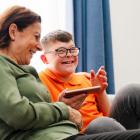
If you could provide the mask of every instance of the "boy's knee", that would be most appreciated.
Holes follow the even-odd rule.
[[[118,122],[114,119],[107,117],[100,117],[96,119],[91,122],[85,131],[86,134],[92,134],[105,132],[120,131],[125,131],[126,129]]]

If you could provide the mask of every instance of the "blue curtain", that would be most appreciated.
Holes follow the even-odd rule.
[[[108,81],[109,86],[108,86],[107,90],[108,94],[114,94],[115,92],[114,81],[113,62],[112,47],[111,32],[110,21],[109,0],[73,0],[73,4],[74,24],[74,36],[75,42],[78,47],[80,47],[79,64],[77,71],[85,71],[89,72],[91,68],[97,71],[101,65],[104,65],[107,73]]]

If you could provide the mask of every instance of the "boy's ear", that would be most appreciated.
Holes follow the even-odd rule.
[[[43,53],[40,57],[44,64],[48,64],[48,62],[46,57]]]

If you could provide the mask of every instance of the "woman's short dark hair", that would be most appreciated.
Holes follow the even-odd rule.
[[[16,24],[19,31],[22,31],[23,29],[36,22],[40,22],[41,24],[41,17],[39,15],[27,8],[22,6],[13,6],[9,8],[1,15],[0,16],[0,48],[5,48],[9,46],[11,39],[9,35],[9,27],[12,23]]]

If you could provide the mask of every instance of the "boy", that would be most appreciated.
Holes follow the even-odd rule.
[[[51,94],[51,97],[54,102],[61,98],[61,102],[62,101],[74,108],[79,110],[83,117],[83,128],[85,128],[90,122],[92,120],[100,116],[107,116],[109,112],[110,107],[106,92],[107,84],[107,80],[106,73],[103,66],[101,66],[96,75],[92,69],[90,73],[90,78],[87,77],[85,72],[81,73],[75,73],[76,68],[78,64],[78,56],[80,49],[76,47],[72,38],[71,34],[65,31],[59,30],[50,33],[45,36],[42,40],[42,46],[44,51],[44,55],[41,56],[42,61],[47,64],[47,68],[39,74],[41,80],[46,86],[48,90]],[[84,93],[70,98],[65,98],[64,93],[66,92],[63,90],[68,89],[66,90],[78,89],[88,87],[95,86],[97,85],[101,86],[101,88],[98,92],[91,94],[88,95]]]

